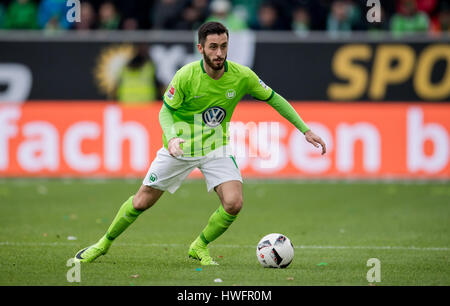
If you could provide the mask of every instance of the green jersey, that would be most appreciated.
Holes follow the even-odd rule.
[[[163,98],[165,106],[173,112],[174,132],[177,136],[186,140],[182,148],[185,156],[202,156],[228,143],[228,126],[237,103],[247,94],[259,100],[268,101],[276,93],[262,81],[250,68],[231,61],[225,61],[224,65],[225,71],[222,77],[216,81],[205,72],[202,59],[186,65],[178,70],[167,89]],[[164,145],[167,149],[168,140],[164,132],[163,137]]]

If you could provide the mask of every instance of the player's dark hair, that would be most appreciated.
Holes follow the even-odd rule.
[[[206,39],[208,35],[215,34],[219,35],[225,33],[226,33],[227,37],[229,37],[229,33],[227,28],[222,24],[218,22],[207,22],[200,27],[198,31],[198,42],[203,46],[205,45]]]

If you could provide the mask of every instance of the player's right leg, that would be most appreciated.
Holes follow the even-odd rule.
[[[143,182],[143,184],[135,195],[129,198],[121,207],[115,218],[108,229],[107,233],[95,244],[91,246],[78,251],[75,257],[75,261],[86,262],[90,262],[107,252],[112,243],[130,224],[134,222],[141,213],[156,203],[165,190],[173,193],[178,189],[182,182],[197,165],[197,161],[188,161],[172,157],[165,148],[159,150],[156,157],[152,163]]]
[[[112,222],[105,235],[96,243],[77,252],[74,259],[80,262],[91,262],[100,256],[106,254],[114,240],[133,223],[142,212],[154,205],[164,192],[149,186],[142,185],[136,194],[128,199],[120,208],[116,216]]]

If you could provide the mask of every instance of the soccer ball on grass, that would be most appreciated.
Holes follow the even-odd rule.
[[[272,233],[263,237],[259,242],[256,249],[256,253],[258,260],[263,267],[278,268],[285,268],[292,262],[294,255],[294,248],[289,238],[284,235],[276,233]]]

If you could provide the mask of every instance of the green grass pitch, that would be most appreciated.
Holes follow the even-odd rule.
[[[69,268],[66,263],[80,248],[90,245],[103,235],[121,204],[140,187],[141,180],[13,179],[0,179],[0,285],[59,285],[188,286],[248,286],[350,285],[367,286],[368,258],[380,259],[381,280],[376,286],[419,285],[450,285],[450,182],[392,183],[380,182],[268,181],[247,180],[244,184],[244,207],[237,219],[227,232],[210,245],[211,253],[221,266],[203,267],[187,257],[188,246],[204,227],[210,215],[220,205],[215,192],[207,193],[204,180],[187,180],[175,194],[166,193],[154,207],[142,214],[132,226],[117,239],[107,255],[90,264],[81,264],[81,282],[68,282],[66,276]],[[265,269],[260,266],[255,255],[256,243],[265,235],[274,232],[283,233],[289,237],[295,246],[295,258],[287,269]]]

